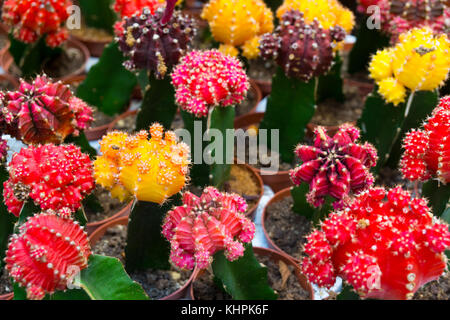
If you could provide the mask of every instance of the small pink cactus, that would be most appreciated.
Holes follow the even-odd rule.
[[[446,269],[447,260],[444,251],[450,248],[450,233],[447,224],[437,221],[432,215],[425,199],[411,199],[411,194],[400,187],[387,191],[381,188],[373,188],[358,195],[351,204],[342,211],[332,213],[321,225],[321,230],[316,230],[309,236],[304,251],[308,255],[302,262],[303,272],[311,282],[330,289],[335,283],[336,277],[340,276],[364,298],[391,299],[410,299],[421,286],[440,277]]]
[[[300,166],[292,170],[290,174],[292,180],[295,185],[299,185],[304,182],[310,184],[310,191],[307,195],[307,200],[312,206],[317,207],[321,206],[324,202],[327,195],[329,195],[340,201],[344,201],[351,191],[356,194],[372,186],[374,179],[369,169],[376,165],[377,157],[377,151],[371,144],[367,143],[363,145],[357,143],[360,133],[356,127],[349,125],[342,125],[333,138],[329,137],[323,127],[318,127],[314,133],[315,137],[313,146],[303,145],[299,145],[295,152],[302,162]],[[334,205],[339,208],[339,202]]]
[[[6,159],[8,150],[8,145],[6,140],[0,138],[0,163],[4,163]]]
[[[249,82],[240,62],[236,58],[225,55],[216,50],[210,50],[208,51],[193,51],[186,55],[175,69],[172,75],[173,84],[176,90],[176,101],[182,108],[198,117],[203,117],[207,115],[210,107],[219,106],[225,107],[241,103],[244,99],[249,88]]]
[[[19,216],[24,201],[30,198],[44,210],[59,210],[66,208],[73,212],[80,209],[82,199],[94,190],[94,181],[91,162],[88,155],[82,153],[79,148],[73,145],[63,145],[57,146],[50,144],[41,146],[24,148],[14,155],[9,165],[10,178],[4,184],[4,199],[9,211],[14,215]]]
[[[212,187],[207,187],[200,198],[187,191],[183,196],[183,205],[175,208],[166,215],[162,232],[171,245],[171,259],[176,266],[186,269],[194,269],[195,263],[199,269],[206,269],[212,261],[212,254],[225,249],[225,255],[229,261],[233,261],[244,255],[244,248],[241,242],[248,243],[252,241],[255,233],[255,225],[243,215],[247,208],[246,201],[236,194],[222,193]]]

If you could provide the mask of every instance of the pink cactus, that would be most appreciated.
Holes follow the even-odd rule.
[[[8,145],[6,140],[2,139],[0,139],[0,163],[4,163],[6,159],[8,150]]]
[[[80,209],[82,199],[94,190],[94,181],[91,162],[88,155],[82,153],[79,148],[73,145],[65,145],[57,146],[50,144],[41,146],[24,148],[14,155],[9,165],[10,178],[4,184],[4,199],[9,211],[14,215],[19,216],[24,201],[30,198],[44,210],[59,210],[66,208],[73,212]]]
[[[200,198],[187,191],[183,196],[183,205],[175,208],[166,215],[162,232],[171,245],[171,259],[176,266],[186,269],[194,269],[195,263],[199,269],[206,269],[212,261],[212,254],[225,249],[225,255],[229,261],[233,261],[244,255],[244,248],[241,242],[248,243],[252,241],[255,233],[255,225],[243,215],[247,208],[246,202],[239,195],[223,193],[212,187],[207,187]]]
[[[321,225],[321,231],[316,230],[309,237],[304,251],[308,255],[302,262],[303,272],[311,282],[330,289],[335,283],[336,277],[340,276],[364,298],[389,299],[410,299],[421,286],[440,277],[446,269],[447,260],[444,251],[450,248],[450,233],[447,224],[437,221],[432,215],[425,199],[411,199],[411,194],[400,187],[387,191],[381,188],[374,188],[360,194],[345,210],[333,213]]]
[[[304,182],[310,184],[310,191],[307,195],[307,200],[312,206],[317,207],[321,206],[324,202],[327,195],[331,196],[340,201],[335,204],[335,208],[339,207],[351,191],[356,194],[372,186],[374,179],[369,169],[376,165],[377,157],[377,151],[371,144],[367,143],[362,145],[357,143],[360,133],[358,128],[346,124],[341,126],[333,138],[329,137],[323,127],[319,127],[314,131],[315,137],[313,146],[303,145],[299,145],[295,152],[302,162],[302,164],[290,172],[291,178],[295,185],[299,185]]]
[[[176,100],[182,109],[193,114],[197,117],[203,117],[207,115],[210,107],[219,106],[225,107],[241,103],[244,99],[249,88],[249,84],[247,76],[240,62],[236,58],[225,55],[216,50],[210,50],[208,51],[193,51],[183,57],[180,63],[175,69],[172,75],[173,84],[176,90]]]

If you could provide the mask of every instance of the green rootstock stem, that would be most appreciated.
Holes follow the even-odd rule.
[[[245,249],[244,256],[237,260],[232,262],[228,261],[225,256],[223,251],[216,253],[212,264],[213,273],[219,283],[221,282],[225,291],[229,294],[236,300],[276,300],[277,296],[268,284],[267,269],[266,267],[262,267],[254,255],[252,244],[246,244]]]
[[[83,153],[88,154],[91,159],[94,160],[97,155],[97,151],[91,146],[84,133],[85,132],[79,132],[81,133],[77,136],[70,135],[65,139],[65,143],[72,143],[80,147],[80,149]]]
[[[136,130],[147,130],[153,123],[158,122],[167,130],[171,129],[171,126],[177,110],[177,106],[175,102],[175,91],[171,81],[171,77],[167,75],[162,79],[157,79],[153,76],[150,75],[148,85],[144,88],[145,91],[141,107],[136,120]]]
[[[125,265],[127,272],[131,273],[135,271],[140,271],[150,269],[159,269],[168,270],[170,267],[169,259],[170,253],[170,248],[169,243],[162,234],[161,229],[165,215],[174,205],[180,204],[180,198],[178,194],[164,204],[160,205],[155,203],[139,201],[135,201],[129,219],[127,237],[127,244],[125,250]]]
[[[281,68],[278,68],[272,84],[272,92],[268,99],[265,115],[260,125],[260,129],[279,130],[279,137],[280,155],[283,162],[290,163],[294,160],[294,150],[297,144],[303,140],[306,131],[306,127],[314,115],[316,107],[315,96],[316,79],[312,79],[310,82],[306,83],[300,80],[287,77]]]
[[[211,167],[212,183],[217,188],[221,189],[226,181],[229,180],[231,169],[231,164],[233,163],[234,155],[234,134],[230,136],[227,134],[227,130],[234,130],[235,108],[233,105],[228,107],[215,107],[211,114],[210,123],[210,127],[208,131],[208,135],[212,142],[206,149],[207,155],[211,150],[211,155],[214,160]]]
[[[334,60],[333,65],[330,71],[325,75],[320,76],[318,80],[317,101],[319,103],[324,101],[328,99],[333,99],[338,102],[345,102],[345,96],[343,90],[343,81],[341,73],[343,64],[343,61],[340,56],[339,51],[335,56]]]
[[[191,137],[184,142],[190,146],[192,163],[193,163],[190,170],[191,183],[196,186],[203,187],[210,185],[211,181],[210,182],[211,167],[203,161],[203,152],[206,145],[202,138],[207,129],[208,119],[207,117],[197,118],[190,113],[182,110],[181,113],[183,120],[185,129],[189,131]],[[196,136],[198,139],[194,140]]]
[[[354,292],[353,288],[352,287],[348,285],[344,285],[343,289],[342,289],[341,293],[338,294],[336,298],[338,300],[361,300],[358,294]]]
[[[114,22],[116,21],[117,17],[113,9],[114,0],[79,0],[78,3],[79,3],[84,20],[84,22],[88,27],[100,29],[104,30],[108,32],[112,35]]]
[[[422,196],[427,198],[429,201],[429,205],[432,209],[433,214],[438,217],[441,217],[446,209],[449,205],[450,193],[450,184],[445,185],[436,180],[430,180],[423,184],[422,192]]]
[[[16,223],[17,219],[13,214],[9,213],[6,206],[3,200],[0,204],[0,269],[3,273],[3,268],[5,264],[3,260],[5,256],[8,244],[8,240],[14,229],[14,224]],[[3,183],[8,180],[9,176],[7,169],[2,165],[0,168],[0,191],[3,195]]]
[[[332,203],[337,200],[329,196],[325,199],[325,203],[321,207],[317,208],[312,207],[306,200],[306,195],[309,191],[309,185],[303,182],[300,186],[296,186],[291,189],[291,194],[294,203],[292,209],[296,213],[305,217],[310,221],[316,226],[318,226],[321,220],[327,217],[333,209]]]

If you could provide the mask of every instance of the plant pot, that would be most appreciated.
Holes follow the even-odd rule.
[[[249,90],[253,92],[255,101],[253,106],[251,110],[244,114],[240,116],[236,117],[236,121],[237,120],[249,114],[251,114],[255,113],[259,104],[263,97],[262,92],[259,86],[256,82],[251,79],[249,81],[250,85],[250,89]]]
[[[90,57],[89,51],[85,45],[78,41],[72,38],[70,38],[66,41],[65,45],[70,48],[76,48],[82,53],[83,57],[83,61],[80,66],[69,74],[59,77],[52,78],[53,80],[58,81],[60,80],[64,82],[74,76],[83,74],[86,70],[86,65]],[[4,73],[9,73],[9,70],[13,63],[13,58],[9,52],[5,51],[3,55],[0,56],[0,67],[6,72]],[[10,48],[7,46],[7,50]]]
[[[116,130],[115,128],[119,121],[120,121],[128,117],[137,115],[138,111],[139,110],[129,110],[125,112],[116,117],[112,122],[107,125],[107,129],[106,132],[110,132]]]
[[[104,49],[107,45],[113,41],[113,37],[112,35],[110,40],[94,40],[86,38],[84,38],[74,35],[72,35],[73,38],[80,42],[84,44],[89,51],[91,56],[94,57],[101,57],[102,54]]]
[[[122,217],[111,221],[101,226],[92,234],[89,236],[91,248],[103,237],[107,230],[108,229],[120,225],[126,226],[128,223],[128,217]],[[176,300],[183,299],[187,294],[191,283],[194,277],[195,272],[192,273],[189,279],[181,288],[169,295],[159,300]]]
[[[128,218],[130,214],[132,205],[132,201],[130,203],[116,213],[110,217],[103,220],[90,223],[86,224],[85,230],[88,234],[89,235],[93,234],[97,229],[104,225],[109,223],[110,222],[119,218],[126,217]]]
[[[262,93],[263,97],[264,97],[268,96],[271,92],[272,86],[272,82],[268,80],[266,80],[250,79],[258,85]]]
[[[9,294],[0,295],[0,300],[4,301],[5,300],[13,300],[14,296],[14,293],[7,293]]]
[[[253,249],[255,254],[263,256],[268,256],[277,262],[281,260],[283,262],[287,265],[294,267],[294,273],[299,282],[303,289],[307,291],[310,296],[310,300],[314,300],[314,291],[311,285],[306,278],[301,272],[299,265],[293,260],[287,256],[273,250],[266,248],[254,247]],[[203,275],[205,271],[195,268],[194,273],[194,278],[191,284],[190,289],[190,296],[192,300],[196,300],[194,292],[194,283],[197,279]]]

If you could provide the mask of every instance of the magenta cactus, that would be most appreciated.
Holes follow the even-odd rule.
[[[164,221],[163,234],[171,245],[171,259],[176,266],[186,269],[193,269],[196,264],[199,269],[206,269],[212,262],[212,255],[218,251],[225,250],[225,255],[229,261],[233,261],[244,255],[244,248],[242,243],[250,243],[254,237],[255,231],[255,225],[243,215],[247,208],[246,201],[236,194],[222,193],[212,187],[207,187],[200,198],[186,191],[183,196],[183,206],[176,207],[168,213]]]
[[[322,127],[318,127],[314,132],[315,137],[313,146],[305,145],[299,145],[295,152],[302,162],[301,165],[294,169],[290,172],[291,178],[295,185],[299,185],[304,182],[310,185],[310,191],[307,195],[307,200],[312,206],[317,207],[321,206],[324,202],[327,195],[331,196],[340,201],[334,204],[336,208],[340,206],[347,196],[352,192],[356,194],[371,187],[374,182],[374,178],[369,169],[375,166],[378,158],[376,149],[371,144],[367,143],[362,145],[357,143],[360,135],[360,130],[351,125],[343,124],[333,138],[327,135],[326,130]]]

